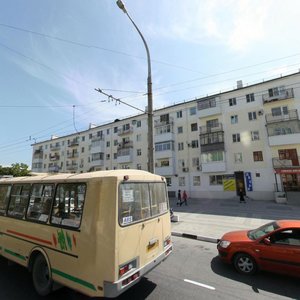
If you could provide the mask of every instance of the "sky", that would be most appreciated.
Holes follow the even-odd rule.
[[[119,9],[114,0],[2,0],[0,14],[0,166],[9,166],[15,163],[24,163],[31,166],[32,156],[32,144],[50,139],[52,135],[61,136],[88,129],[90,123],[100,125],[138,114],[147,107],[147,76],[148,72],[146,51],[141,38],[125,13]],[[148,45],[151,59],[154,110],[186,101],[236,88],[237,81],[242,79],[244,86],[300,71],[300,1],[296,0],[150,0],[123,0],[127,11],[142,33]],[[94,89],[99,89],[126,104],[118,104]]]

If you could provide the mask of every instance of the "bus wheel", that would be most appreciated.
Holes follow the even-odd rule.
[[[33,284],[36,291],[39,295],[44,296],[48,295],[52,290],[53,282],[52,278],[51,278],[47,262],[42,254],[39,254],[35,259],[33,264],[32,273]]]

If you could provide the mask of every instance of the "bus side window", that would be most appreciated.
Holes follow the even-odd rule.
[[[21,219],[24,217],[26,208],[29,200],[30,184],[26,184],[22,185],[13,185],[8,209],[8,215],[17,218]]]
[[[72,183],[70,184],[59,184],[56,191],[55,200],[52,212],[51,223],[66,226],[77,228],[80,226],[81,221],[83,204],[84,204],[86,186],[83,184]]]
[[[49,217],[51,207],[52,199],[52,192],[54,188],[53,185],[34,184],[31,191],[31,195],[27,213],[27,218],[33,220],[43,222],[47,222]]]
[[[8,203],[10,193],[11,189],[11,186],[9,185],[1,185],[0,188],[0,215],[4,215],[6,211]]]

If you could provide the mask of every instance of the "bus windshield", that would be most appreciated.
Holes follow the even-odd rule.
[[[124,226],[137,222],[162,214],[168,211],[168,204],[166,186],[164,182],[157,182],[141,183],[137,182],[131,183],[124,182],[120,184],[119,201],[119,225]]]

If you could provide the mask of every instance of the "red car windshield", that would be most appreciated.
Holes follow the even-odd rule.
[[[275,230],[279,228],[279,226],[276,222],[273,222],[266,224],[254,230],[249,231],[248,233],[248,237],[252,240],[256,240],[269,233],[274,231]]]

